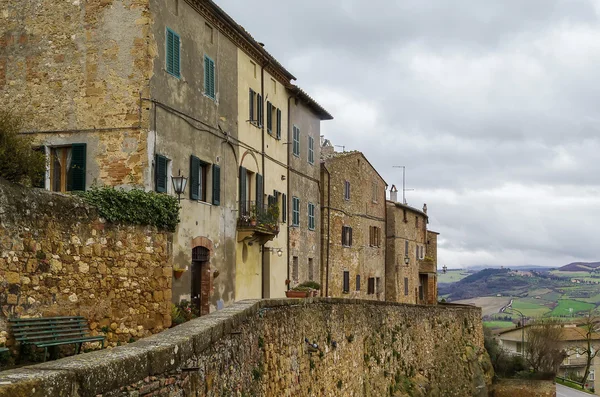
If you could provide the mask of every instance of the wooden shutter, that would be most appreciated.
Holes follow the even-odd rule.
[[[360,275],[357,275],[356,278],[356,291],[360,291]]]
[[[167,72],[171,73],[175,73],[173,71],[173,63],[174,65],[173,58],[174,54],[173,43],[174,33],[169,30],[167,30],[166,37],[166,66]]]
[[[178,77],[180,77],[180,39],[178,35],[177,34],[173,34],[173,53],[174,51],[173,58],[173,74]]]
[[[342,228],[341,238],[341,242],[342,246],[348,245],[346,243],[345,234],[346,228],[344,225]]]
[[[286,194],[282,194],[282,222],[286,223],[287,213],[287,198]]]
[[[200,160],[196,157],[192,155],[190,158],[190,200],[199,200],[199,180],[200,164]]]
[[[155,158],[155,190],[158,192],[167,192],[167,158],[161,155],[157,154]]]
[[[213,205],[220,205],[220,166],[213,164]]]
[[[256,207],[258,211],[262,211],[264,206],[263,205],[263,177],[261,174],[257,174],[256,177]]]
[[[239,181],[240,195],[239,193],[240,201],[240,216],[248,214],[247,202],[246,193],[246,178],[247,172],[244,167],[240,166],[239,169]]]
[[[349,244],[347,245],[352,246],[352,229],[353,228],[349,227]]]
[[[272,106],[271,102],[267,102],[267,129],[268,133],[272,133]]]
[[[370,294],[374,294],[375,288],[375,279],[371,277],[369,278],[368,279],[368,289],[367,293]]]
[[[257,121],[260,126],[264,125],[263,124],[263,107],[262,98],[261,94],[257,94]]]
[[[250,121],[254,121],[254,103],[255,93],[251,88],[249,91],[249,119]]]
[[[277,124],[276,129],[277,127],[277,133],[276,135],[277,139],[281,139],[281,110],[279,109],[277,109]]]
[[[72,145],[71,162],[67,178],[67,191],[85,191],[86,181],[86,143],[77,143]]]
[[[344,271],[343,276],[343,292],[349,292],[349,271]]]
[[[205,56],[205,94],[210,97],[214,99],[215,95],[215,68],[214,61],[207,56]]]

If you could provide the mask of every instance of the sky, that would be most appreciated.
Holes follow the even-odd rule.
[[[389,185],[402,186],[402,170],[392,166],[406,166],[407,203],[420,209],[427,202],[430,229],[439,232],[438,264],[453,268],[481,265],[519,266],[524,265],[559,266],[576,261],[600,261],[600,167],[600,0],[399,0],[301,0],[216,0],[219,4],[297,78],[296,82],[336,118],[321,124],[321,133],[335,145],[363,152]]]

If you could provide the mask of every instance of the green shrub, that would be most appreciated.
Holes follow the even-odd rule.
[[[0,110],[0,176],[12,182],[24,184],[30,186],[39,186],[43,183],[46,167],[45,153],[41,151],[33,150],[33,146],[32,137],[19,134],[22,128],[22,120],[16,115],[10,111],[6,110]]]
[[[123,223],[155,226],[170,231],[174,231],[179,221],[179,204],[177,198],[164,194],[153,192],[148,192],[138,189],[127,191],[110,187],[95,187],[87,191],[74,193],[84,198],[84,200],[98,208],[99,214],[110,222],[119,223]]]
[[[321,288],[320,284],[318,282],[312,281],[305,281],[298,285],[298,287],[305,287],[316,290],[320,290]]]

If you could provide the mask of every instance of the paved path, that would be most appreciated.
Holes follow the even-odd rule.
[[[556,384],[556,397],[589,397],[593,395],[586,393],[558,384]]]

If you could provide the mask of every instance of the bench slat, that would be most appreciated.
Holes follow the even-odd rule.
[[[88,335],[83,333],[77,332],[71,333],[65,333],[57,335],[48,334],[46,335],[30,336],[15,338],[17,341],[24,342],[29,342],[49,340],[57,340],[66,339],[74,337],[88,337]]]
[[[77,319],[86,319],[82,316],[60,316],[58,317],[44,317],[22,318],[9,318],[8,321],[12,323],[15,322],[24,322],[45,321],[56,320]]]
[[[101,341],[105,339],[105,337],[103,336],[97,336],[95,337],[91,337],[75,339],[70,339],[58,341],[50,342],[35,343],[36,346],[41,347],[48,347],[63,344],[79,343],[82,342]]]
[[[0,347],[0,353],[1,353],[9,351],[9,349],[5,347]]]
[[[24,323],[11,323],[11,326],[15,328],[29,327],[40,326],[54,325],[69,324],[86,323],[87,325],[87,321],[80,319],[76,319],[78,320],[64,320],[44,321],[40,321]]]
[[[18,334],[31,332],[32,333],[45,331],[50,330],[55,330],[59,331],[63,330],[82,329],[88,329],[88,325],[78,324],[71,324],[67,325],[53,326],[31,327],[15,329],[13,327],[12,333],[16,335]]]
[[[79,328],[64,328],[60,329],[46,330],[48,329],[40,330],[29,330],[18,332],[13,332],[14,338],[20,337],[35,336],[39,336],[49,334],[57,334],[66,333],[79,332],[85,334],[86,330]]]

